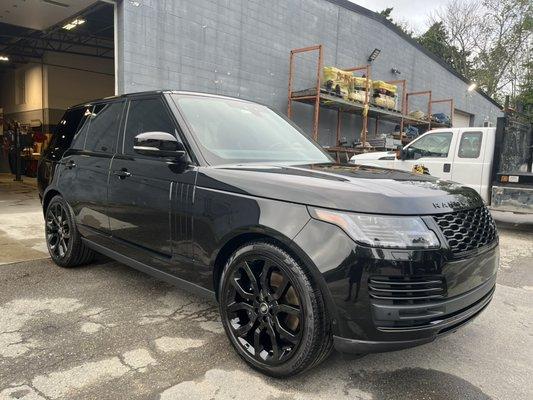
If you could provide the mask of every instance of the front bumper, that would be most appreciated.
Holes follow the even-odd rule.
[[[399,350],[431,342],[437,338],[449,333],[453,333],[458,329],[470,322],[486,308],[492,299],[495,288],[495,277],[484,284],[468,293],[446,301],[430,306],[435,309],[440,308],[446,316],[440,319],[435,319],[426,325],[414,327],[396,328],[394,330],[416,338],[406,340],[384,341],[376,341],[352,339],[334,336],[334,347],[339,351],[345,353],[361,354],[382,352]],[[400,309],[391,306],[390,309],[400,314]],[[459,311],[455,311],[458,307],[462,307]]]
[[[332,320],[334,343],[337,350],[350,353],[365,353],[397,350],[431,342],[438,337],[455,330],[469,322],[487,307],[493,297],[499,260],[498,242],[459,256],[446,247],[436,250],[399,250],[370,248],[357,245],[341,229],[329,224],[311,220],[293,241],[310,259],[318,271],[323,282],[322,289]],[[441,297],[398,299],[393,297],[398,290],[390,290],[372,283],[382,278],[386,282],[418,282],[422,280],[438,285],[439,279],[442,284],[437,292]],[[392,297],[379,296],[379,290]],[[428,290],[438,290],[428,285]]]

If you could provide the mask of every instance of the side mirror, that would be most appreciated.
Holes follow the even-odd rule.
[[[405,160],[407,157],[407,152],[402,146],[398,146],[396,150],[396,158],[400,160]]]
[[[177,140],[173,135],[165,132],[160,132],[155,131],[151,132],[144,132],[134,137],[134,144],[133,148],[136,153],[149,156],[172,158],[178,160],[183,158],[186,153],[182,143]]]

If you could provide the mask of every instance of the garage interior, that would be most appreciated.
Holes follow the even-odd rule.
[[[69,106],[93,99],[114,95],[115,89],[114,4],[106,2],[90,2],[82,0],[3,0],[0,5],[0,141],[2,149],[0,153],[0,173],[15,173],[14,152],[15,132],[19,132],[22,151],[20,171],[23,177],[35,177],[37,164],[41,151],[49,143],[53,129]]]

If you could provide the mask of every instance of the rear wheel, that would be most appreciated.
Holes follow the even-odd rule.
[[[57,195],[50,200],[45,213],[45,229],[46,241],[49,253],[53,261],[58,265],[62,267],[74,267],[78,265],[89,263],[93,260],[95,253],[84,244],[76,227],[73,215],[71,209],[66,202],[61,196]]]
[[[219,294],[219,304],[223,325],[230,340],[239,355],[254,368],[271,376],[284,377],[299,373],[321,362],[331,351],[331,337],[329,329],[329,321],[321,294],[305,271],[294,258],[278,246],[265,242],[254,242],[246,245],[237,250],[228,261],[222,275]]]

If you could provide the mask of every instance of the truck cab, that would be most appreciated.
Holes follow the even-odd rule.
[[[469,127],[465,128],[442,128],[429,131],[396,151],[366,153],[353,156],[349,162],[356,164],[384,167],[408,171],[418,170],[442,179],[459,182],[465,186],[471,187],[478,192],[486,203],[490,203],[491,179],[496,133],[496,128],[478,127]]]

